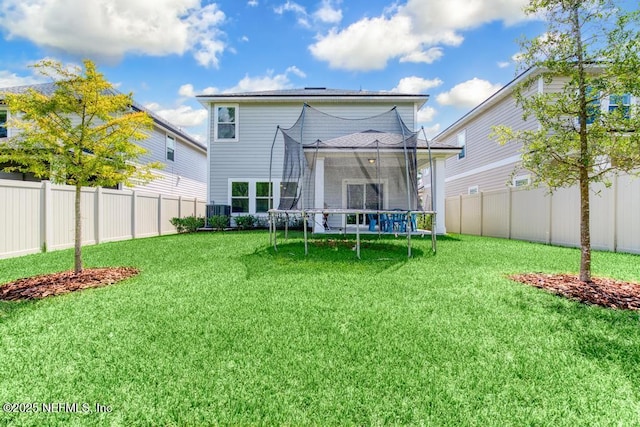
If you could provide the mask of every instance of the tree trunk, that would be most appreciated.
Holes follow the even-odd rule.
[[[74,268],[75,274],[79,274],[82,270],[82,238],[81,215],[81,191],[82,187],[78,184],[76,184],[75,193],[75,237],[74,241],[75,245]]]
[[[590,232],[590,212],[589,189],[588,171],[583,168],[580,172],[580,179],[579,183],[580,193],[580,236],[581,248],[580,271],[579,277],[582,282],[591,282],[591,255]]]

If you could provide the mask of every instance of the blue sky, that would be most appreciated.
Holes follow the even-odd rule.
[[[513,59],[519,50],[518,39],[535,37],[544,31],[542,23],[525,17],[521,10],[528,0],[219,0],[0,0],[0,29],[2,33],[0,67],[0,87],[36,83],[40,79],[28,65],[41,59],[52,58],[69,64],[80,64],[83,58],[92,59],[109,80],[123,92],[133,92],[135,100],[201,140],[205,138],[206,113],[193,96],[201,94],[296,88],[311,86],[430,94],[430,99],[418,115],[430,138],[444,129],[513,78],[519,69]]]

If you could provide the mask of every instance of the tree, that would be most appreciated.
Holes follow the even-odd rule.
[[[32,88],[23,93],[7,93],[4,98],[10,112],[14,112],[6,126],[15,130],[12,137],[0,147],[0,162],[7,171],[31,172],[37,177],[75,186],[75,245],[74,268],[76,275],[82,271],[81,190],[83,186],[113,186],[120,183],[129,184],[132,179],[147,181],[154,177],[150,169],[162,167],[158,163],[139,164],[135,161],[147,151],[133,142],[147,138],[153,122],[147,113],[133,108],[132,94],[118,93],[89,60],[84,60],[84,68],[66,68],[59,62],[44,60],[32,66],[43,75],[53,79],[55,89],[52,94],[42,93]]]
[[[516,88],[515,95],[518,105],[522,107],[524,120],[533,115],[540,125],[537,130],[514,130],[505,126],[495,126],[494,135],[501,144],[516,142],[522,143],[522,166],[535,174],[537,185],[544,184],[551,190],[578,185],[580,197],[580,234],[581,254],[579,279],[585,282],[591,282],[590,193],[590,183],[601,182],[609,186],[612,174],[618,172],[633,173],[640,165],[640,116],[637,106],[631,104],[629,95],[640,96],[640,34],[638,30],[638,12],[620,10],[611,0],[532,0],[525,11],[528,15],[545,16],[547,29],[543,36],[522,42],[522,66],[534,69]],[[541,92],[535,90],[540,78],[546,85],[553,82],[554,90]]]

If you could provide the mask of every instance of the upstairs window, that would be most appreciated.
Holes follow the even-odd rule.
[[[174,161],[175,159],[175,138],[167,134],[166,139],[166,159],[170,161]]]
[[[7,118],[7,110],[0,110],[0,138],[6,138],[8,135],[8,131],[6,126]]]
[[[214,112],[214,141],[238,141],[238,105],[215,105]]]
[[[623,95],[610,95],[609,100],[609,104],[608,111],[612,112],[620,109],[625,119],[630,119],[631,95],[629,94],[625,94]]]
[[[462,148],[462,150],[458,155],[458,159],[462,159],[466,157],[466,130],[463,130],[457,134],[457,145]]]

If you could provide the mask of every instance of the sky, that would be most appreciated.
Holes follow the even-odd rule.
[[[121,91],[134,94],[134,100],[203,142],[206,138],[206,112],[195,95],[311,87],[427,94],[430,99],[419,112],[418,121],[431,139],[514,78],[520,70],[515,60],[520,48],[518,40],[539,36],[544,30],[543,23],[525,15],[522,10],[529,0],[107,0],[0,0],[0,87],[46,82],[29,65],[46,58],[80,66],[83,59],[91,59],[110,82]]]

